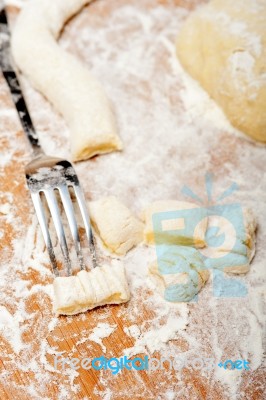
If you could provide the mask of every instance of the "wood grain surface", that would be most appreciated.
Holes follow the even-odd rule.
[[[73,372],[53,369],[54,355],[62,351],[65,357],[98,357],[103,354],[103,346],[88,339],[88,334],[100,323],[107,323],[116,327],[113,333],[103,340],[107,357],[121,357],[125,349],[133,347],[136,340],[125,332],[125,328],[133,324],[143,328],[157,318],[162,327],[167,316],[160,316],[150,300],[152,293],[151,287],[135,289],[130,302],[126,305],[102,307],[78,316],[53,318],[50,296],[41,288],[52,282],[53,276],[34,267],[35,245],[40,249],[44,261],[41,267],[49,271],[50,267],[40,235],[24,176],[24,165],[31,160],[30,150],[15,113],[11,98],[3,77],[0,74],[0,187],[1,193],[0,204],[11,203],[12,215],[0,213],[1,232],[0,249],[1,275],[3,279],[1,285],[0,303],[13,315],[22,314],[21,320],[18,320],[23,347],[16,353],[4,333],[0,338],[1,363],[0,400],[53,399],[114,399],[121,400],[128,399],[225,400],[233,398],[228,388],[212,374],[206,375],[202,371],[185,368],[178,374],[167,367],[160,371],[123,371],[114,376],[108,371],[85,370],[81,368],[74,376]],[[233,357],[240,342],[246,340],[241,334],[241,329],[245,330],[237,318],[238,312],[242,315],[249,309],[248,300],[232,299],[229,303],[222,299],[218,307],[210,311],[212,298],[207,290],[197,302],[189,305],[189,324],[186,330],[187,337],[177,334],[171,342],[172,355],[184,353],[192,346],[201,346],[201,353],[206,357],[212,357],[214,343],[211,339],[215,331],[219,332],[220,347],[224,359]],[[210,168],[216,173],[220,172],[222,185],[229,174],[228,165],[242,172],[243,193],[248,193],[247,179],[254,190],[260,185],[265,186],[265,176],[264,149],[242,137],[223,131],[219,133],[215,131],[213,135],[213,147],[206,148]],[[107,24],[110,13],[128,5],[133,8],[141,5],[137,0],[99,0],[87,7],[67,25],[61,40],[68,37],[68,50],[82,58],[77,42],[83,38],[79,35],[87,21],[95,28],[95,34]],[[32,89],[26,79],[21,78],[34,121],[44,138],[46,131],[50,139],[54,138],[63,148],[67,142],[64,137],[60,139],[59,128],[67,132],[62,120],[39,94]],[[239,399],[262,400],[265,386],[265,372],[261,366],[243,373],[239,389]],[[87,200],[95,197],[92,188],[97,186],[97,157],[76,166],[85,190]],[[181,5],[188,13],[199,1],[170,0],[143,1],[142,8],[146,6],[147,14],[158,8],[171,10]],[[142,90],[134,91],[134,79],[124,84],[124,90],[147,101],[147,110],[154,105],[150,104],[152,86],[149,81],[142,81]],[[134,209],[134,198],[139,198],[140,188],[137,179],[127,190],[124,201]],[[183,183],[194,184],[198,190],[201,183],[196,167],[186,180],[182,173],[181,163],[179,178]],[[170,68],[163,55],[158,55],[158,74],[170,74]],[[16,285],[26,281],[26,287],[30,294],[24,299],[15,293]],[[167,94],[170,103],[178,108],[178,85]],[[239,147],[246,151],[248,177],[243,169],[244,161],[238,157]],[[232,340],[225,339],[234,322],[240,330]],[[9,6],[8,12],[11,23],[15,21],[19,8]],[[129,22],[127,31],[118,33],[127,37],[133,29],[138,35],[138,28]],[[33,243],[32,255],[25,255],[23,249],[27,247],[30,239]],[[169,156],[171,160],[178,158],[178,150],[173,149]],[[264,246],[262,233],[258,240],[258,250]],[[32,224],[36,224],[33,237],[28,234]],[[187,143],[187,154],[193,151],[193,144]],[[143,173],[152,175],[151,164]],[[163,353],[155,351],[151,357],[161,357]],[[117,37],[109,37],[114,43],[119,46]],[[104,183],[98,182],[97,196]],[[84,173],[92,168],[93,177]],[[130,145],[131,140],[125,139],[125,147]],[[189,342],[193,332],[194,343]],[[169,189],[171,196],[177,194]],[[114,188],[119,183],[114,179]],[[204,171],[203,164],[198,170]],[[147,267],[143,260],[143,270]],[[66,144],[66,156],[69,151]],[[122,183],[120,193],[124,191]],[[158,26],[158,33],[163,27]],[[115,68],[115,63],[109,67]],[[48,151],[47,139],[45,145]],[[37,113],[46,110],[43,114]]]

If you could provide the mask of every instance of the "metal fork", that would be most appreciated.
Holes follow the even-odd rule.
[[[25,168],[26,178],[41,229],[55,275],[59,277],[59,272],[49,230],[44,208],[41,197],[41,192],[45,196],[53,221],[63,255],[64,261],[68,275],[71,275],[72,270],[68,247],[60,213],[59,206],[55,191],[58,191],[66,214],[73,239],[79,263],[81,269],[85,269],[85,265],[81,247],[81,243],[75,214],[69,190],[70,187],[73,188],[80,210],[89,244],[89,248],[93,267],[97,266],[94,242],[88,211],[86,207],[85,200],[77,175],[71,163],[66,160],[49,156],[44,153],[41,147],[23,96],[17,76],[12,66],[10,52],[10,34],[5,9],[0,10],[0,63],[3,74],[9,86],[13,100],[25,132],[33,149],[34,158]]]

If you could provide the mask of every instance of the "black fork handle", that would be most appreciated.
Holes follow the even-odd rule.
[[[3,74],[8,84],[12,97],[14,103],[22,125],[25,132],[33,148],[41,147],[39,141],[38,137],[32,122],[25,100],[22,93],[18,79],[14,71],[3,71]]]
[[[33,149],[34,153],[38,154],[43,152],[42,150],[37,133],[36,132],[33,124],[25,101],[18,78],[14,70],[10,61],[10,34],[8,26],[8,22],[5,9],[3,8],[0,12],[0,57],[1,55],[0,63],[2,68],[2,72],[5,79],[9,87],[12,97],[15,106],[24,130]]]

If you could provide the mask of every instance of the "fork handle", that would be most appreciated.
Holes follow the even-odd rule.
[[[13,101],[15,105],[21,122],[24,130],[33,148],[34,152],[39,153],[37,152],[42,152],[41,146],[36,132],[31,119],[27,106],[22,93],[18,79],[14,71],[3,71],[3,74],[9,86]]]
[[[31,119],[26,103],[23,96],[19,81],[15,72],[12,66],[10,54],[10,35],[6,13],[4,7],[0,12],[0,52],[1,58],[0,63],[3,74],[8,84],[12,97],[13,101],[15,105],[24,130],[32,146],[35,156],[43,153],[39,140]]]

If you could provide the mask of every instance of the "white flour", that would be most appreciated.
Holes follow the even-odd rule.
[[[232,200],[242,202],[256,211],[259,222],[257,254],[252,264],[250,273],[243,279],[250,292],[245,299],[219,299],[213,297],[211,281],[202,291],[198,303],[174,305],[167,303],[157,295],[147,277],[147,266],[155,257],[155,250],[141,246],[128,253],[124,260],[131,290],[132,298],[127,307],[121,306],[117,314],[127,337],[132,340],[132,346],[126,348],[118,347],[119,355],[144,353],[150,356],[157,351],[170,356],[180,353],[192,357],[214,357],[217,362],[228,359],[247,358],[250,362],[252,373],[262,365],[263,298],[265,273],[266,197],[265,149],[233,129],[219,108],[182,69],[175,57],[174,41],[179,28],[188,11],[169,2],[139,1],[112,0],[116,6],[100,17],[104,2],[98,1],[86,8],[68,24],[60,40],[61,45],[81,58],[103,83],[114,105],[125,150],[75,165],[88,200],[94,200],[107,195],[116,195],[137,214],[154,199],[184,199],[181,190],[184,184],[190,186],[198,195],[205,197],[204,176],[207,171],[215,172],[214,195],[215,199],[234,181],[240,188]],[[0,234],[5,235],[5,222],[14,226],[12,240],[13,255],[8,250],[1,252],[0,283],[1,302],[0,331],[7,344],[4,355],[11,366],[33,374],[39,386],[24,386],[23,393],[33,399],[46,399],[48,385],[52,383],[58,388],[57,399],[73,399],[80,390],[76,378],[80,373],[69,368],[60,373],[53,368],[52,358],[60,351],[58,346],[63,340],[61,330],[68,329],[69,350],[63,356],[76,357],[77,351],[85,357],[100,346],[107,358],[113,356],[107,345],[108,339],[119,338],[117,326],[108,307],[82,315],[60,319],[54,318],[51,312],[51,284],[53,276],[49,267],[49,261],[31,203],[28,198],[28,223],[23,225],[17,211],[21,206],[13,197],[13,189],[20,183],[15,180],[0,195]],[[22,79],[29,107],[44,148],[48,153],[69,158],[68,133],[64,122],[53,110],[51,106]],[[21,135],[18,139],[14,134],[21,128],[13,106],[0,99],[1,127],[1,140],[10,142],[10,150],[0,156],[0,168],[9,168],[18,159],[17,152],[23,151],[23,159],[19,156],[20,163],[30,159],[30,153]],[[242,371],[229,371],[217,367],[207,374],[211,399],[218,381],[224,389],[224,400],[240,398]],[[192,385],[184,385],[181,372],[176,374],[179,382],[172,386],[169,378],[163,378],[160,394],[162,399],[197,399],[198,395]],[[111,400],[117,396],[135,396],[134,385],[125,393],[116,391],[112,385],[119,376],[114,377],[101,370],[99,380],[105,390],[95,389],[93,394],[105,400]],[[146,399],[153,398],[137,370],[133,375],[138,384],[138,390]],[[87,328],[78,335],[71,328],[72,324],[86,321]],[[2,79],[0,85],[1,92],[8,96],[7,89]],[[19,6],[25,2],[9,0],[8,4]],[[33,283],[27,273],[30,269],[38,284]],[[28,312],[28,304],[37,304],[34,312]],[[27,337],[28,326],[35,336]],[[4,373],[2,379],[8,389],[7,379]],[[144,314],[140,325],[140,308]],[[8,346],[13,349],[14,354],[9,355]],[[157,382],[155,374],[150,377]],[[0,177],[5,173],[0,169]]]
[[[4,307],[0,305],[0,332],[13,348],[14,352],[17,354],[21,351],[24,346],[21,339],[21,334],[20,325],[19,323],[23,321],[23,319],[19,312],[14,315],[11,315],[8,310]]]
[[[188,308],[186,304],[181,304],[176,307],[180,313],[181,317],[177,318],[175,314],[171,317],[171,311],[170,309],[165,322],[163,325],[159,325],[158,322],[153,321],[153,328],[143,333],[140,333],[136,338],[136,330],[128,329],[126,331],[127,334],[136,339],[134,346],[125,350],[124,354],[130,358],[138,354],[147,353],[152,354],[157,351],[165,350],[169,340],[175,339],[178,334],[183,330],[185,330],[188,323]]]
[[[108,337],[115,331],[116,327],[116,325],[111,325],[104,323],[100,323],[93,329],[92,333],[89,334],[88,338],[89,340],[99,344],[102,348],[103,352],[106,353],[106,348],[103,344],[102,340],[107,337]]]

